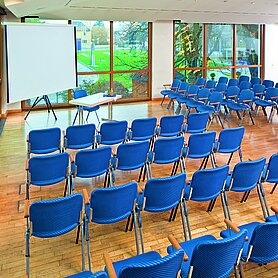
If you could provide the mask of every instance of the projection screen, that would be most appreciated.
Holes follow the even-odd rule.
[[[8,103],[11,103],[45,95],[77,87],[77,75],[75,37],[75,27],[71,25],[26,24],[25,23],[17,24],[8,24],[5,26],[6,36],[6,40],[8,99]]]

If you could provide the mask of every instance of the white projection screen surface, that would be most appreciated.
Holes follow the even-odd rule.
[[[11,103],[45,95],[77,87],[77,76],[75,38],[75,27],[71,25],[23,24],[10,24],[6,25],[6,44],[7,60],[8,94],[8,103]]]

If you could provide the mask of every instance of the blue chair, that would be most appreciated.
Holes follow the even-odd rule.
[[[136,207],[137,191],[138,186],[136,182],[130,182],[119,186],[107,188],[98,188],[92,191],[90,200],[86,196],[85,201],[85,230],[88,231],[88,222],[92,222],[98,224],[110,224],[119,222],[125,219],[130,219],[131,215],[134,220],[133,222],[135,234],[136,246],[137,254],[141,253],[140,252],[138,236],[137,221]],[[89,234],[86,232],[87,249],[89,255],[90,253]],[[140,227],[140,238],[141,244],[143,247],[143,241],[142,230]],[[84,197],[88,194],[84,193]],[[138,219],[140,224],[141,219]],[[89,264],[90,267],[90,261]]]
[[[105,174],[104,187],[111,186],[112,182],[110,163],[111,159],[111,155],[112,151],[110,146],[105,146],[100,148],[94,149],[85,150],[81,150],[76,153],[75,160],[71,160],[72,178],[91,178],[100,176]],[[74,179],[72,181],[72,186],[71,190],[74,191]]]
[[[201,112],[199,113],[192,113],[188,115],[187,120],[187,124],[186,122],[184,131],[187,133],[192,133],[190,134],[197,133],[201,133],[205,131],[207,126],[207,123],[209,119],[209,113],[207,112]]]
[[[271,107],[271,111],[267,120],[269,123],[273,115],[274,109],[276,108],[278,114],[278,88],[274,88],[270,87],[272,88],[267,88],[266,90],[264,99],[260,99],[258,98],[254,100],[255,106],[256,104],[255,113],[257,113],[259,107],[261,107],[265,116],[267,117],[266,109],[267,107]]]
[[[240,91],[239,87],[235,86],[232,86],[228,87],[226,92],[225,95],[225,99],[223,99],[221,105],[224,106],[226,114],[230,113],[229,112],[228,107],[228,103],[236,101],[240,92]]]
[[[184,255],[182,248],[165,257],[161,257],[159,253],[152,251],[133,257],[120,261],[116,262],[112,262],[108,254],[104,254],[104,258],[106,265],[105,270],[109,277],[117,278],[142,278],[144,277],[149,278],[156,277],[163,278],[178,277]]]
[[[125,144],[119,145],[117,149],[117,153],[113,156],[111,160],[112,172],[112,181],[113,185],[115,182],[115,178],[114,171],[117,170],[125,171],[129,171],[141,168],[138,180],[139,183],[142,175],[142,172],[149,173],[147,161],[147,157],[149,148],[149,142],[147,141],[143,141],[141,142],[133,142]]]
[[[68,233],[76,228],[82,227],[82,270],[84,270],[85,266],[83,224],[82,220],[80,219],[82,211],[83,203],[83,198],[81,194],[76,194],[62,198],[34,202],[29,206],[29,202],[26,200],[25,215],[27,225],[25,237],[26,241],[26,274],[28,278],[30,273],[29,267],[30,251],[30,236],[41,238],[51,238],[63,235]]]
[[[214,90],[214,89],[216,85],[216,81],[212,80],[208,80],[205,85],[205,88],[212,90]]]
[[[214,89],[214,92],[220,92],[224,94],[225,93],[227,89],[227,85],[224,83],[218,83]]]
[[[69,166],[69,157],[68,153],[64,152],[64,153],[55,154],[46,156],[41,156],[31,157],[28,161],[27,170],[26,168],[27,173],[26,186],[26,199],[29,200],[29,189],[31,185],[40,186],[47,186],[59,183],[59,182],[65,181],[64,194],[65,197],[68,188],[68,194],[70,194],[70,189],[72,185],[68,186],[69,180],[69,172],[70,174]]]
[[[164,88],[165,89],[160,92],[161,95],[162,93],[163,97],[161,104],[162,105],[164,101],[166,96],[170,93],[172,92],[176,92],[178,89],[180,85],[181,81],[177,79],[174,79],[172,83],[173,84],[163,84]]]
[[[174,106],[174,100],[178,98],[180,96],[185,96],[187,92],[189,85],[187,82],[181,82],[179,87],[175,92],[173,91],[174,92],[169,92],[168,95],[169,100],[170,98],[168,105],[167,104],[167,109],[170,109],[173,104]]]
[[[61,132],[60,128],[56,127],[55,128],[51,128],[35,130],[31,130],[28,135],[27,138],[27,158],[30,158],[31,154],[46,154],[51,153],[57,151],[61,152],[62,151],[61,146]]]
[[[254,84],[252,88],[253,92],[254,92],[254,96],[259,98],[263,98],[263,97],[265,94],[265,86],[261,84]]]
[[[91,271],[83,271],[79,273],[78,273],[68,276],[65,277],[68,278],[108,278],[107,274],[105,273],[107,272],[100,271],[98,272],[93,274]]]
[[[98,121],[100,124],[99,116],[98,118],[97,110],[99,110],[100,106],[96,105],[98,106],[91,107],[83,106],[81,107],[77,106],[77,110],[76,114],[74,118],[73,125],[74,125],[77,118],[78,112],[81,109],[88,112],[86,119],[86,121],[88,121],[89,115],[91,112],[95,112]],[[73,98],[76,99],[88,96],[86,90],[77,90],[73,92]]]
[[[163,178],[157,178],[148,180],[146,184],[143,193],[139,197],[138,203],[139,209],[138,214],[140,211],[144,211],[154,213],[163,212],[171,210],[171,214],[168,222],[174,221],[178,208],[180,208],[181,217],[182,221],[185,240],[187,239],[185,218],[183,209],[182,204],[183,193],[186,181],[186,173],[182,173],[177,175],[169,177]]]
[[[247,81],[242,81],[239,85],[240,91],[248,89],[251,89],[252,85],[251,82]]]
[[[172,236],[169,236],[169,240],[173,244],[167,248],[167,252],[172,255],[176,248],[182,248],[187,257],[187,260],[183,262],[181,272],[181,278],[194,277],[217,277],[221,278],[228,277],[233,270],[235,271],[235,277],[240,277],[240,273],[241,267],[240,262],[240,258],[247,232],[246,230],[242,230],[235,235],[227,238],[218,240],[213,235],[206,235],[184,242],[178,243],[176,239]]]
[[[218,83],[220,84],[221,83],[227,84],[228,82],[228,77],[222,76],[218,79]]]
[[[264,85],[266,89],[272,87],[274,87],[274,81],[270,80],[263,80],[262,85]]]
[[[213,148],[214,154],[214,160],[216,165],[216,161],[215,154],[218,153],[230,153],[230,156],[228,160],[227,165],[229,165],[233,156],[234,152],[238,151],[239,155],[240,161],[242,161],[242,156],[241,145],[244,134],[245,128],[243,127],[239,127],[235,128],[228,128],[221,131],[219,135],[218,139],[214,144],[214,150]]]
[[[188,110],[188,116],[190,113],[192,108],[193,109],[197,109],[198,106],[203,104],[207,102],[210,95],[210,90],[207,88],[200,88],[198,92],[196,98],[187,99],[189,100],[186,102],[186,106]]]
[[[170,137],[182,135],[184,128],[183,124],[184,120],[184,116],[182,115],[174,115],[172,116],[165,116],[161,117],[159,125],[156,129],[156,134],[157,136],[166,137]]]
[[[204,87],[206,82],[206,78],[200,77],[199,77],[196,82],[195,85],[196,85],[200,88],[203,88]]]
[[[126,137],[128,122],[124,120],[122,121],[106,122],[101,124],[100,129],[100,130],[96,136],[96,142],[99,146],[100,144],[107,145],[112,145],[116,144],[123,143],[126,141],[127,135]]]
[[[271,194],[273,194],[277,186],[278,182],[278,154],[273,154],[270,158],[268,164],[266,164],[263,172],[261,181],[264,183],[266,183],[265,182],[274,184],[274,185],[270,193]]]
[[[94,148],[95,142],[95,132],[96,128],[94,124],[87,124],[85,125],[69,126],[66,130],[65,134],[64,135],[64,148],[67,149],[72,149],[76,150],[77,149],[81,149],[90,147]]]
[[[220,235],[224,238],[228,238],[236,232],[240,230],[247,230],[247,236],[243,246],[243,251],[241,255],[241,260],[245,262],[250,262],[262,265],[278,260],[278,222],[274,223],[264,223],[254,222],[242,225],[238,227],[233,224],[228,223],[229,227],[233,228],[221,232]]]
[[[260,159],[251,161],[240,162],[236,164],[233,170],[227,178],[226,184],[225,186],[225,190],[223,194],[223,202],[224,206],[223,206],[225,213],[225,218],[229,218],[231,220],[230,212],[228,203],[227,194],[228,191],[239,192],[245,192],[240,202],[242,203],[247,201],[249,195],[252,189],[256,187],[262,210],[265,218],[267,217],[267,213],[265,208],[267,207],[266,201],[264,195],[263,189],[260,183],[261,178],[264,167],[266,161],[265,157]]]
[[[248,113],[253,125],[255,125],[251,112],[251,110],[254,98],[254,92],[249,89],[245,90],[242,90],[239,95],[237,102],[229,102],[227,103],[227,107],[231,110],[237,111],[236,112],[241,124],[242,121],[246,113]],[[243,114],[241,118],[240,111],[243,111]]]
[[[178,114],[180,111],[182,107],[182,105],[187,103],[187,101],[188,101],[195,98],[196,97],[199,90],[199,86],[193,84],[189,86],[188,90],[185,95],[186,96],[178,96],[176,99],[178,105],[176,113]]]
[[[249,76],[243,75],[242,74],[239,78],[239,85],[243,82],[249,82],[250,79]]]
[[[182,136],[178,136],[180,137],[166,138],[160,138],[155,141],[154,145],[154,149],[148,153],[148,164],[169,164],[174,163],[173,165],[172,172],[171,176],[172,175],[176,174],[179,164],[182,172],[183,170],[184,172],[184,165],[182,155],[182,150],[184,142],[184,137]],[[148,167],[149,170],[148,177],[152,178],[151,166]]]
[[[215,91],[213,92],[212,92],[208,99],[208,101],[206,105],[205,104],[197,106],[197,112],[207,112],[211,114],[210,121],[207,127],[207,129],[208,131],[214,118],[217,117],[218,120],[222,128],[224,129],[224,126],[221,119],[219,114],[223,98],[223,94],[220,92]]]
[[[186,145],[183,149],[183,158],[186,159],[190,158],[194,159],[198,159],[202,158],[203,160],[199,169],[206,168],[208,161],[209,157],[211,158],[211,162],[213,167],[214,167],[214,162],[212,157],[213,145],[215,141],[216,133],[217,132],[205,132],[207,133],[202,133],[194,134],[190,135],[187,146]]]
[[[232,79],[229,79],[227,87],[229,88],[231,86],[238,86],[239,84],[239,80],[235,78],[230,78]]]
[[[275,85],[275,88],[278,88],[278,81]]]
[[[207,209],[207,212],[211,212],[218,196],[222,194],[225,186],[225,182],[228,174],[229,168],[228,164],[220,167],[200,170],[197,171],[193,174],[192,179],[189,183],[185,188],[184,197],[184,210],[187,219],[188,217],[188,210],[186,202],[191,200],[197,202],[202,202],[211,201]],[[189,234],[189,238],[192,239],[190,226],[188,220],[187,222],[187,226]],[[223,203],[223,196],[221,199]],[[223,210],[224,212],[224,206]]]
[[[252,85],[252,89],[254,86],[255,85],[261,84],[261,79],[258,77],[252,77],[250,81]]]
[[[278,207],[276,206],[271,206],[271,209],[275,214],[271,216],[270,215],[266,218],[266,222],[278,222]]]

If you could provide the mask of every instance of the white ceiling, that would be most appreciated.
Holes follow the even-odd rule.
[[[186,22],[195,22],[252,23],[278,23],[278,0],[138,0],[58,0],[4,0],[6,8],[12,12],[16,17],[20,17],[34,15],[46,19],[73,19],[115,21],[139,21],[176,20],[182,20]],[[8,4],[15,1],[23,2],[24,3],[10,5]]]

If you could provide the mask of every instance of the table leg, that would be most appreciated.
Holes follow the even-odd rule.
[[[108,110],[108,118],[102,118],[102,121],[116,121],[114,120],[113,119],[113,107],[112,103],[114,102],[111,101],[109,102],[108,103],[108,108],[107,106]]]
[[[80,125],[84,124],[83,123],[83,108],[81,105],[78,109],[79,124]]]

